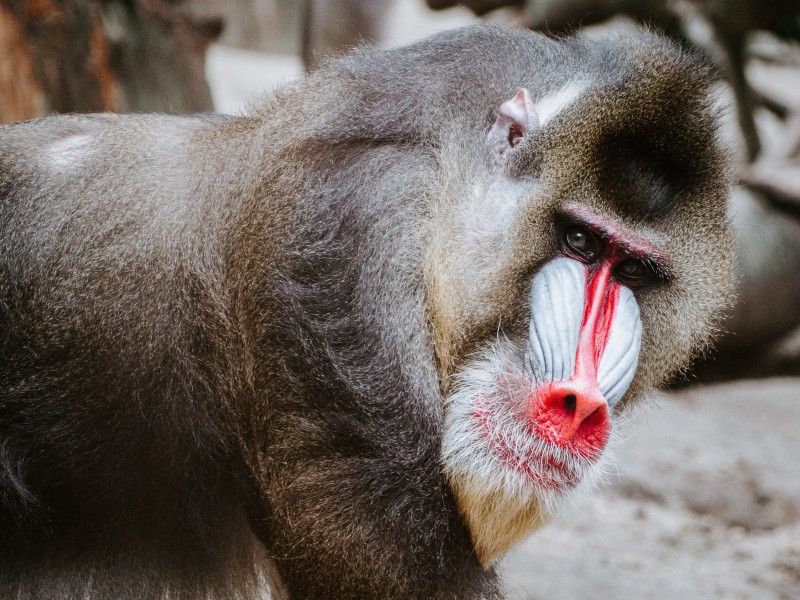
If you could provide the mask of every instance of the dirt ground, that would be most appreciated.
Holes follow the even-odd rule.
[[[700,387],[680,393],[656,395],[624,428],[626,440],[617,450],[619,474],[598,491],[580,501],[569,513],[532,537],[504,561],[503,568],[510,599],[541,600],[645,600],[712,599],[797,600],[800,594],[800,380],[779,379]]]
[[[528,540],[501,564],[510,598],[521,600],[795,600],[800,599],[800,379],[747,381],[654,396],[645,406],[639,407],[621,429],[626,440],[617,450],[617,473],[598,491],[579,501],[572,510]],[[234,113],[267,90],[301,75],[301,66],[298,57],[262,54],[215,45],[210,52],[207,71],[218,110]],[[393,29],[386,37],[390,44],[406,42],[444,28],[473,21],[464,10],[429,16],[416,1],[403,3],[391,19]]]

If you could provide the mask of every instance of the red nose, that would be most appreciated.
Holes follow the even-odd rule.
[[[533,428],[538,435],[553,444],[564,447],[585,458],[594,459],[598,457],[607,443],[610,433],[610,422],[607,402],[600,391],[597,380],[598,365],[608,339],[619,296],[619,285],[611,280],[612,261],[604,261],[597,271],[588,275],[583,319],[580,330],[573,374],[571,379],[553,382],[535,390],[529,402],[529,410]]]
[[[552,383],[537,390],[532,398],[529,406],[531,419],[537,434],[553,444],[565,447],[586,458],[597,458],[607,443],[610,433],[610,423],[607,403],[598,388],[585,380],[577,380],[572,379]]]

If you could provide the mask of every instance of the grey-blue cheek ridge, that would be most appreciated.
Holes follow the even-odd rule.
[[[638,304],[632,292],[629,288],[622,286],[609,338],[598,368],[598,382],[601,392],[612,409],[622,398],[632,382],[637,368],[641,344],[642,326]]]
[[[578,342],[584,310],[587,273],[586,267],[574,259],[563,257],[548,262],[533,279],[530,295],[531,317],[526,354],[526,366],[536,385],[567,379],[573,375]],[[598,367],[598,384],[611,409],[621,400],[631,383],[636,371],[641,343],[642,326],[637,301],[629,288],[622,286],[609,337]]]
[[[538,384],[567,379],[573,375],[580,327],[583,318],[587,272],[585,267],[577,261],[569,258],[557,258],[546,264],[537,274],[532,282],[530,296],[531,318],[527,348],[528,361]]]

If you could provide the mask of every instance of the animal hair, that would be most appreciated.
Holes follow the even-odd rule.
[[[244,116],[82,115],[51,117],[0,128],[0,596],[18,598],[156,599],[287,598],[486,600],[503,597],[495,568],[476,554],[476,520],[466,517],[446,460],[451,447],[450,409],[465,392],[510,370],[487,359],[493,348],[510,361],[528,329],[530,279],[558,250],[552,238],[557,209],[566,199],[584,204],[662,242],[676,263],[671,281],[637,296],[644,326],[642,360],[624,405],[631,404],[678,369],[710,335],[729,286],[730,241],[725,224],[723,161],[707,101],[709,74],[700,62],[648,31],[628,38],[552,40],[535,34],[483,26],[443,33],[403,49],[363,49],[325,64],[303,81],[280,90]],[[500,173],[485,143],[497,109],[524,86],[537,102],[577,83],[581,92],[517,145]],[[518,509],[521,487],[483,462],[462,464],[474,481],[505,481],[502,493]],[[601,153],[625,134],[647,149],[646,160]],[[523,502],[531,523],[541,521],[561,500]],[[683,178],[680,192],[660,185],[677,171]],[[623,162],[622,174],[649,173],[643,178],[609,176]],[[495,346],[499,329],[510,339],[508,348]],[[480,205],[488,193],[497,211]]]

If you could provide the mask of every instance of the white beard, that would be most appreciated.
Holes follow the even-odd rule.
[[[442,451],[444,470],[471,533],[478,557],[484,565],[488,565],[557,513],[567,503],[594,487],[606,474],[613,461],[608,446],[593,460],[581,457],[570,451],[550,444],[535,434],[523,411],[531,393],[541,382],[533,381],[522,351],[508,340],[497,340],[484,355],[474,360],[457,375],[445,405],[445,422]]]

